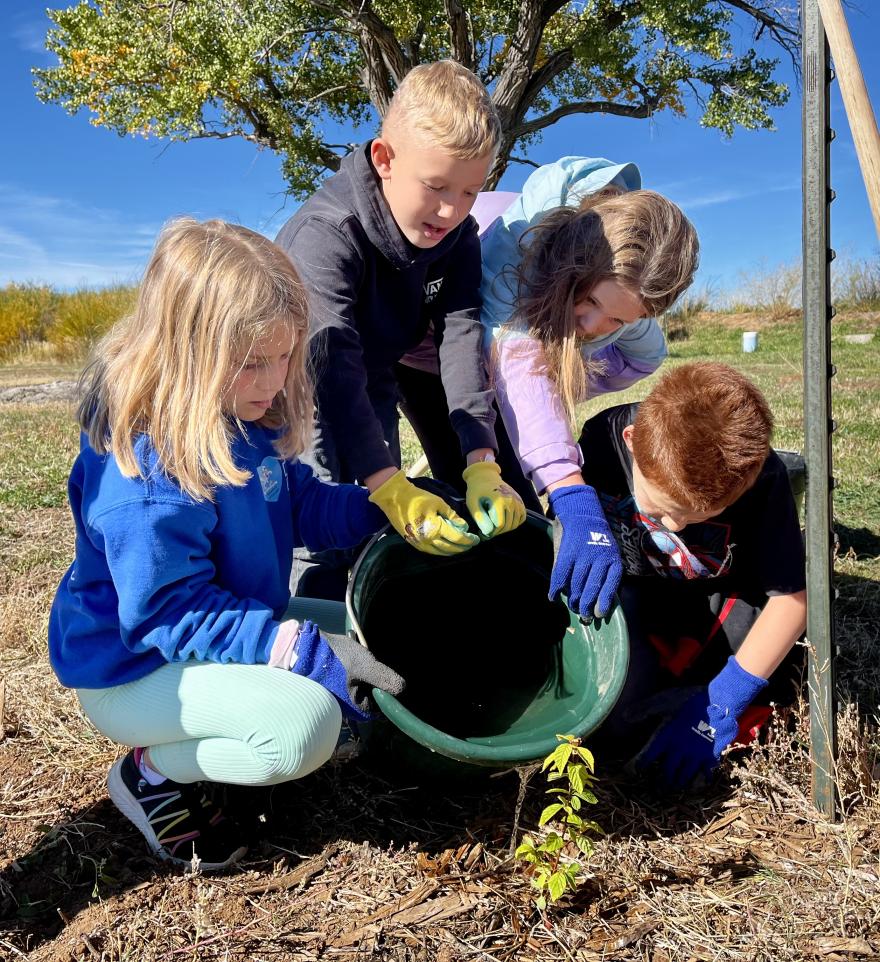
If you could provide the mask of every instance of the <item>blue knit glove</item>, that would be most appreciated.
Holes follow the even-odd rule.
[[[732,655],[723,669],[710,683],[706,692],[699,692],[686,702],[675,716],[663,724],[636,760],[637,769],[642,770],[656,763],[660,766],[662,779],[672,789],[685,789],[699,776],[707,778],[717,766],[724,750],[736,739],[741,715],[769,682],[744,670]]]
[[[616,542],[606,520],[594,488],[586,485],[573,485],[555,489],[549,496],[549,502],[555,514],[554,527],[554,563],[551,577],[549,597],[554,600],[561,592],[567,596],[569,607],[585,618],[601,617],[609,612],[622,576],[622,563]]]
[[[344,716],[355,721],[368,721],[377,714],[371,707],[371,693],[374,686],[395,695],[401,694],[405,686],[404,680],[390,668],[377,660],[363,645],[348,636],[320,633],[314,622],[306,621],[301,626],[295,649],[295,660],[289,669],[295,673],[307,677],[321,685],[337,698]]]

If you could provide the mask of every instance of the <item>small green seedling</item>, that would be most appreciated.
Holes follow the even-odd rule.
[[[536,906],[543,911],[549,902],[556,902],[567,892],[577,890],[581,863],[565,853],[573,846],[588,858],[592,855],[593,845],[588,833],[603,833],[596,822],[584,819],[579,813],[584,803],[595,804],[597,800],[591,789],[594,779],[594,761],[592,753],[581,745],[580,739],[570,735],[556,735],[561,744],[543,761],[542,770],[552,769],[547,776],[548,782],[560,781],[565,783],[548,789],[547,794],[555,795],[555,801],[545,807],[539,818],[539,827],[553,822],[560,830],[551,829],[541,843],[527,836],[515,851],[515,857],[531,865],[531,884],[538,892]]]

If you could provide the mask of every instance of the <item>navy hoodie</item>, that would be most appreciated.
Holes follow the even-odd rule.
[[[476,448],[497,448],[494,431],[495,415],[483,359],[480,308],[481,255],[476,223],[470,216],[431,249],[420,249],[409,243],[400,231],[383,196],[367,142],[343,159],[339,172],[325,182],[282,228],[275,241],[290,255],[310,294],[311,351],[320,419],[359,480],[379,470],[394,466],[371,400],[397,396],[392,365],[423,340],[432,321],[451,422],[464,454]]]
[[[232,442],[236,465],[252,473],[244,487],[219,486],[212,501],[196,501],[164,473],[148,436],[139,436],[134,447],[143,476],[125,478],[113,456],[97,454],[84,437],[69,480],[68,492],[76,529],[75,561],[64,576],[52,606],[49,627],[50,662],[63,685],[73,688],[105,688],[136,680],[168,662],[195,660],[248,664],[268,662],[281,618],[289,602],[289,580],[293,547],[305,546],[312,550],[355,546],[387,521],[362,488],[320,482],[305,464],[279,459],[272,443],[274,433],[253,423]]]

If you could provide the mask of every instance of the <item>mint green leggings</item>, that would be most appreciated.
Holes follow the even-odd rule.
[[[337,743],[341,724],[341,712],[337,700],[319,684],[288,671],[263,665],[244,665],[189,661],[167,664],[137,681],[106,689],[77,689],[77,695],[84,712],[101,733],[123,745],[148,747],[151,763],[158,771],[177,782],[211,781],[253,786],[276,784],[308,774],[329,760]],[[292,599],[286,617],[312,618],[328,631],[344,631],[344,605],[307,599]]]

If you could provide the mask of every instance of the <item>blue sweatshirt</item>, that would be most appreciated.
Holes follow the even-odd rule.
[[[232,444],[235,462],[253,475],[243,487],[218,487],[213,501],[196,501],[164,473],[149,437],[141,434],[135,446],[142,477],[123,477],[114,456],[95,453],[84,437],[67,486],[76,529],[76,558],[59,586],[49,618],[50,662],[63,685],[73,688],[103,688],[134,681],[166,663],[191,659],[247,664],[268,662],[281,617],[289,601],[289,578],[294,547],[305,546],[314,551],[355,546],[387,521],[363,488],[319,482],[305,464],[278,459],[269,430],[252,423]]]

